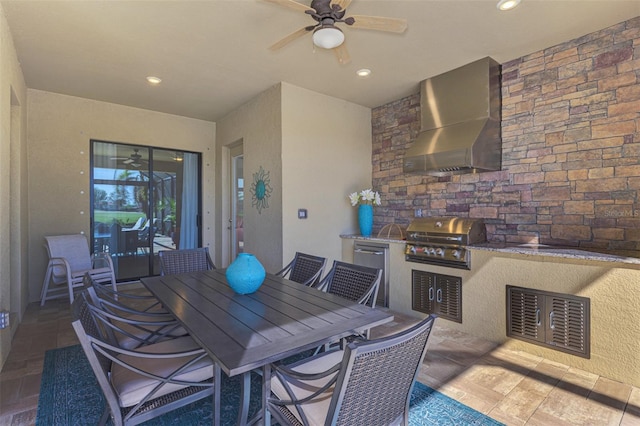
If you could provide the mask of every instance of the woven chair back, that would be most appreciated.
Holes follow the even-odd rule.
[[[308,283],[308,285],[314,285],[317,280],[313,280],[314,277],[319,278],[326,263],[326,259],[322,257],[314,256],[302,253],[296,253],[289,277],[290,280],[300,283]]]
[[[159,252],[161,268],[161,275],[170,275],[193,272],[210,270],[215,268],[209,254],[208,247],[203,248],[171,250],[164,250]]]
[[[326,291],[359,303],[366,304],[373,307],[377,296],[378,288],[383,272],[379,269],[337,261],[334,261],[332,269],[323,280]],[[319,285],[322,287],[323,283]]]
[[[347,347],[343,364],[351,365],[351,369],[343,368],[338,379],[330,410],[330,419],[333,415],[333,424],[341,425],[368,424],[391,424],[397,421],[400,416],[408,417],[409,401],[415,379],[425,356],[427,343],[435,318],[431,316],[405,332],[383,339],[362,343],[352,343]]]

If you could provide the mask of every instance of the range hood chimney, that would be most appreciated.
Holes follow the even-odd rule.
[[[472,63],[428,79],[421,82],[421,131],[406,153],[403,163],[404,172],[411,173],[420,172],[439,176],[497,170],[501,170],[501,136],[500,115],[501,111],[500,82],[500,65],[489,56]]]

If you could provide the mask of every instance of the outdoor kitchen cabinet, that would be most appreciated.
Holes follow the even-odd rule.
[[[458,277],[417,270],[412,270],[412,310],[428,314],[435,314],[439,317],[461,323],[462,319],[462,279]]]
[[[583,357],[588,359],[590,355],[590,302],[589,298],[513,286],[506,286],[507,300],[507,336],[519,339]]]

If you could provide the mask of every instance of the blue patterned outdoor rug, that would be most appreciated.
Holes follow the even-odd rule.
[[[69,347],[47,351],[45,356],[36,421],[37,426],[96,425],[104,409],[104,399],[88,362],[80,346],[76,345]],[[432,425],[498,425],[502,424],[460,403],[417,381],[411,399],[409,424],[413,426]],[[212,398],[207,398],[149,421],[144,425],[212,425]],[[223,375],[221,408],[222,424],[227,425],[234,425],[240,400],[240,381],[238,377],[228,378]],[[252,394],[260,391],[260,378],[255,374],[252,383]],[[250,413],[257,411],[257,398],[252,398]]]

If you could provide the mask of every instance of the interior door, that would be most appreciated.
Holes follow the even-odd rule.
[[[232,261],[236,258],[237,254],[244,252],[244,223],[243,219],[244,189],[243,166],[243,147],[241,143],[230,149],[230,159],[231,183],[230,194],[231,198],[230,203],[231,208],[228,228],[230,232],[230,248],[229,246],[230,260]]]

